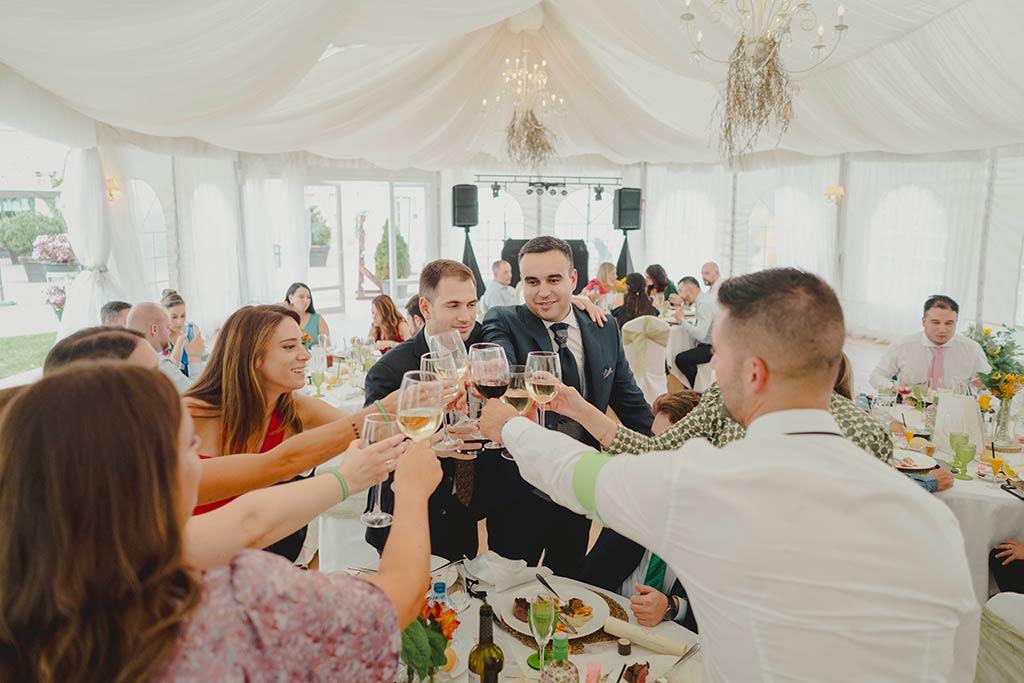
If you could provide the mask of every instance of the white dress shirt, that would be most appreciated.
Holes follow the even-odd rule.
[[[518,296],[515,288],[492,280],[487,285],[483,294],[478,303],[478,317],[482,317],[489,309],[499,306],[517,305],[518,301]]]
[[[700,292],[694,302],[694,308],[697,319],[692,323],[684,319],[680,323],[689,333],[696,343],[711,344],[712,326],[717,307],[717,297],[709,292]]]
[[[178,366],[170,357],[159,354],[158,369],[164,374],[170,378],[179,394],[182,394],[190,388],[194,382],[194,379],[183,374],[180,370]]]
[[[568,331],[567,346],[575,358],[581,384],[581,395],[586,396],[586,374],[584,350],[581,331],[572,306],[570,306],[569,313],[561,322],[568,324]],[[558,346],[551,328],[557,322],[542,321],[547,329],[553,348],[557,353]]]
[[[933,355],[938,345],[928,339],[923,331],[903,337],[891,345],[871,374],[870,382],[877,389],[892,387],[894,376],[900,376],[903,382],[910,384],[928,384]],[[955,335],[942,346],[943,350],[944,388],[953,389],[957,382],[971,382],[977,373],[988,373],[991,369],[984,352],[978,343],[961,335]]]
[[[719,290],[725,278],[721,276],[711,285],[710,284],[709,292],[714,298],[717,304],[718,294]]]
[[[921,681],[925,683],[972,681],[978,647],[980,610],[972,585],[959,525],[948,507],[842,437],[834,420],[826,411],[794,410],[766,414],[750,424],[746,438],[718,450],[702,439],[692,440],[676,451],[610,457],[522,418],[513,418],[503,427],[502,438],[526,480],[569,509],[591,515],[662,557],[686,587],[701,633],[705,683]]]

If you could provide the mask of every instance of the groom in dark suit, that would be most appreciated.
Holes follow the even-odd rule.
[[[604,412],[610,406],[625,426],[649,435],[653,415],[628,366],[617,325],[612,322],[600,327],[570,304],[577,282],[571,250],[565,241],[551,236],[540,236],[525,243],[518,255],[525,305],[493,308],[483,321],[483,341],[503,345],[511,364],[525,364],[530,351],[558,351],[563,383],[573,386],[592,404]],[[589,540],[590,521],[555,504],[523,481],[514,463],[501,458],[482,458],[477,467],[489,467],[486,514],[489,547],[500,555],[536,564],[544,552],[544,564],[560,576],[578,575]],[[600,448],[598,444],[578,423],[549,411],[546,426]]]

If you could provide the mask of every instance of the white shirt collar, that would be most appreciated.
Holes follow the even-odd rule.
[[[766,436],[775,436],[787,434],[815,432],[843,434],[831,414],[827,410],[805,409],[791,409],[776,411],[762,415],[755,419],[747,428],[747,437]]]
[[[934,348],[950,348],[953,344],[956,338],[955,334],[945,343],[940,345],[933,342],[928,338],[926,334],[922,331],[920,334],[922,340],[925,347]]]
[[[561,321],[557,321],[551,322],[547,321],[543,321],[546,328],[550,330],[550,327],[557,322],[562,322],[568,324],[569,327],[579,329],[579,324],[576,318],[574,310],[573,311],[574,306],[570,303],[570,308],[567,316]]]

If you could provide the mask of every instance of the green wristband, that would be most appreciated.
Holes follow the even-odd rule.
[[[328,470],[328,472],[336,477],[342,489],[343,493],[343,497],[342,502],[343,502],[349,498],[349,489],[346,481],[340,471],[336,470]]]
[[[375,406],[383,418],[386,423],[390,423],[390,417],[387,412],[384,408],[380,400],[376,400],[373,405]]]

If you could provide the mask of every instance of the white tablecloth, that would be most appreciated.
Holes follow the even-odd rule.
[[[992,547],[1005,540],[1024,541],[1024,502],[1005,491],[992,487],[988,481],[975,479],[969,481],[955,480],[952,489],[934,494],[947,505],[958,519],[965,542],[968,562],[977,596],[983,605],[997,589],[988,567],[988,557]],[[973,475],[977,464],[971,464],[969,474]]]

